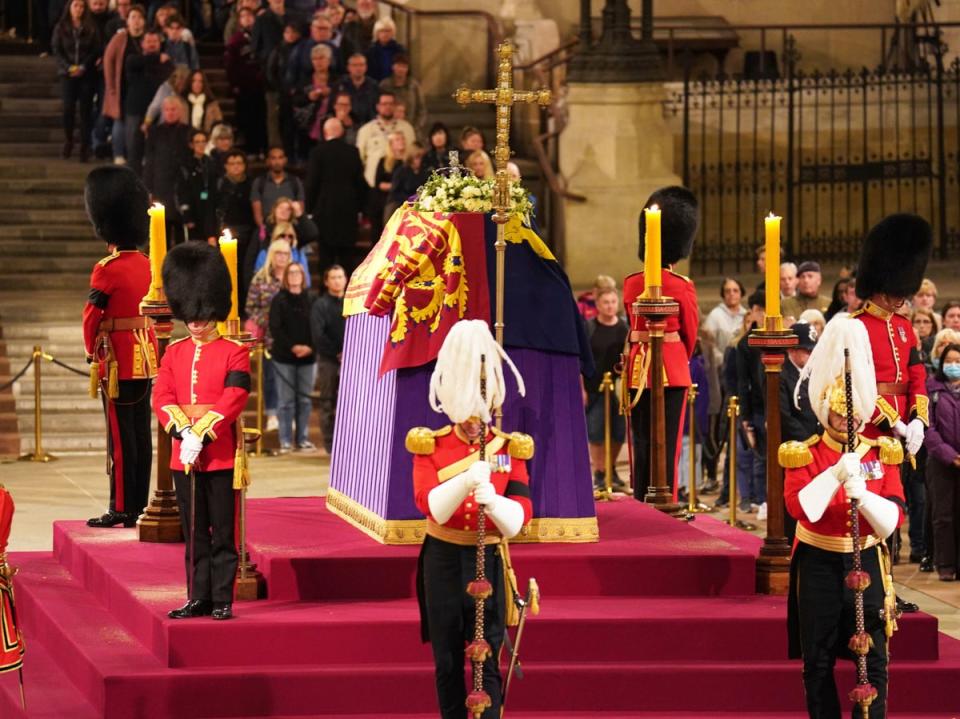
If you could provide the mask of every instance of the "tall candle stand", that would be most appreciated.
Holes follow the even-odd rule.
[[[779,315],[765,318],[764,328],[752,330],[748,338],[748,346],[760,349],[766,380],[766,412],[767,446],[766,468],[767,530],[756,564],[756,586],[758,594],[786,594],[788,590],[791,547],[784,533],[783,472],[778,460],[778,451],[781,440],[781,426],[779,382],[787,350],[798,346],[798,337],[789,329],[783,329],[783,318]]]

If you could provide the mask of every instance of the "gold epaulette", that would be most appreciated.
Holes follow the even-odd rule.
[[[98,261],[98,265],[102,267],[112,261],[116,259],[120,256],[119,252],[115,252]]]
[[[690,277],[684,275],[679,273],[674,270],[669,270],[673,275],[687,282],[688,283],[692,283],[692,281]]]
[[[452,426],[447,426],[436,431],[426,427],[415,427],[410,429],[407,434],[405,441],[405,446],[407,450],[413,454],[420,455],[427,455],[432,454],[435,450],[435,441],[436,437],[444,436],[452,431]]]
[[[494,427],[493,432],[495,435],[507,440],[509,456],[516,459],[528,460],[533,457],[535,449],[533,438],[529,435],[524,433],[518,432],[507,433]]]
[[[904,460],[904,455],[903,448],[899,440],[893,437],[887,436],[879,436],[876,441],[876,445],[879,450],[879,455],[881,463],[888,465],[901,465]]]
[[[172,340],[168,343],[167,348],[168,348],[176,344],[184,341],[190,339],[189,335],[186,336],[173,340]]]
[[[778,461],[781,467],[786,468],[800,468],[810,464],[813,460],[813,456],[809,448],[817,443],[820,439],[818,435],[814,435],[804,441],[788,441],[781,444],[778,451]]]

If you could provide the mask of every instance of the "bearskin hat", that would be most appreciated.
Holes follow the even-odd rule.
[[[673,264],[690,255],[699,223],[699,211],[698,202],[694,194],[683,186],[668,186],[654,191],[644,205],[644,209],[656,205],[662,210],[661,223],[662,265]],[[638,252],[640,259],[644,260],[645,244],[645,212],[641,210],[639,218],[639,245]]]
[[[185,322],[210,320],[225,321],[230,311],[232,284],[227,265],[218,249],[200,241],[189,241],[175,247],[166,255],[162,270],[163,287],[174,316]]]
[[[931,225],[920,216],[902,213],[889,215],[872,228],[866,238],[862,247],[857,269],[856,293],[859,298],[866,300],[875,294],[882,293],[897,297],[912,297],[918,290],[922,281],[932,249],[933,238]]]
[[[149,236],[149,218],[147,212],[150,205],[149,192],[138,176],[127,167],[113,165],[99,167],[91,171],[86,178],[84,196],[86,211],[98,237],[122,250],[129,250],[145,244]]]

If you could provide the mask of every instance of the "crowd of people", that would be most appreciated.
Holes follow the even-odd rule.
[[[238,239],[239,291],[247,328],[264,339],[272,357],[265,362],[267,427],[279,429],[281,450],[314,448],[306,431],[315,383],[320,395],[324,447],[330,450],[343,327],[331,307],[342,299],[346,281],[392,213],[425,182],[432,170],[448,164],[450,151],[459,150],[466,165],[483,178],[494,171],[480,129],[465,127],[457,140],[443,123],[428,124],[428,110],[422,87],[411,74],[408,51],[397,41],[394,20],[382,15],[375,0],[358,0],[353,8],[335,0],[242,0],[212,3],[156,0],[144,5],[125,0],[55,0],[49,4],[50,45],[61,79],[65,159],[77,154],[82,163],[94,158],[132,168],[143,180],[153,200],[166,206],[168,245],[189,241],[214,242],[226,228]],[[217,98],[200,60],[197,41],[222,42],[229,98]],[[318,303],[311,278],[324,277]]]
[[[729,506],[729,462],[720,467],[721,452],[736,452],[738,510],[766,519],[766,432],[765,375],[760,353],[744,340],[754,328],[764,326],[766,296],[762,285],[749,293],[740,279],[726,276],[718,287],[719,302],[703,315],[699,328],[699,341],[690,362],[691,377],[698,386],[695,403],[696,455],[700,493],[717,493],[716,507]],[[941,301],[935,283],[925,278],[916,295],[897,310],[912,323],[916,351],[926,371],[931,423],[914,464],[907,462],[901,467],[909,520],[909,562],[919,563],[922,572],[936,571],[944,581],[955,580],[960,563],[960,430],[960,300]],[[787,352],[780,380],[781,441],[804,441],[822,431],[804,387],[794,396],[800,374],[827,322],[839,313],[855,313],[863,305],[856,292],[856,274],[844,267],[828,295],[822,291],[823,274],[816,261],[784,262],[780,267],[780,293],[784,323],[798,338],[798,345]],[[578,298],[598,371],[592,379],[585,379],[584,400],[596,489],[604,488],[605,462],[603,395],[598,389],[604,372],[617,373],[628,329],[614,278],[600,274],[591,290]],[[624,419],[617,410],[616,395],[610,420],[613,457],[619,456],[625,438]],[[726,447],[728,435],[727,401],[736,396],[740,407],[735,448]],[[679,464],[679,498],[685,502],[690,450],[685,426],[682,454]],[[628,492],[627,484],[614,470],[613,489]],[[763,249],[757,253],[757,268],[762,276],[766,269]],[[787,534],[792,540],[793,522],[787,514]],[[899,536],[894,543],[894,555],[899,556]]]

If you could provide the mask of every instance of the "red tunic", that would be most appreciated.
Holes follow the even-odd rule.
[[[420,511],[431,519],[427,497],[430,491],[441,483],[464,471],[479,458],[479,445],[469,443],[458,427],[437,430],[433,454],[418,455],[414,457],[413,475],[415,502]],[[495,466],[490,478],[497,493],[519,502],[524,509],[524,525],[531,519],[532,513],[526,464],[525,460],[510,457],[508,439],[489,433],[487,438],[488,460]],[[476,531],[476,503],[471,492],[444,525],[457,530]],[[487,526],[489,532],[492,524],[488,519]]]
[[[173,470],[184,471],[180,459],[180,432],[188,426],[206,445],[199,455],[195,468],[199,471],[212,471],[233,468],[237,442],[236,422],[246,405],[250,387],[249,353],[246,347],[232,340],[218,337],[205,342],[188,338],[171,343],[164,354],[153,393],[153,407],[160,423],[173,438],[170,466]]]
[[[886,311],[869,301],[863,307],[851,315],[864,323],[870,339],[879,393],[876,410],[864,430],[864,434],[869,437],[891,434],[893,425],[899,420],[907,422],[916,417],[929,427],[928,404],[926,389],[926,374],[916,344],[916,340],[911,323],[908,319],[898,314]]]
[[[663,294],[679,302],[679,313],[667,318],[663,351],[665,385],[671,387],[689,387],[691,383],[689,364],[696,343],[699,324],[699,309],[695,285],[691,279],[664,268],[663,275]],[[631,389],[636,388],[644,351],[648,345],[645,337],[647,330],[646,319],[631,315],[630,354],[624,373],[629,380]],[[625,278],[623,294],[628,313],[631,305],[645,289],[643,272],[633,274]],[[650,387],[650,376],[648,372],[646,386]]]
[[[101,363],[100,374],[103,379],[109,370],[108,362],[116,361],[118,380],[143,379],[154,377],[157,372],[158,346],[152,323],[140,315],[140,303],[149,290],[151,280],[149,259],[138,250],[115,252],[99,261],[91,272],[89,299],[83,311],[83,330],[85,350],[88,358]],[[116,324],[124,328],[118,329],[106,328],[101,332],[101,324],[109,325]]]
[[[818,442],[809,448],[814,460],[805,466],[785,469],[784,498],[788,512],[806,529],[820,535],[842,538],[851,536],[849,517],[850,502],[841,486],[832,499],[821,518],[816,522],[811,522],[807,517],[800,503],[799,492],[813,479],[837,463],[842,455],[842,446],[825,433]],[[899,464],[885,464],[880,461],[880,452],[870,439],[863,439],[861,443],[861,464],[867,471],[867,487],[868,491],[895,502],[900,508],[899,526],[903,519],[904,493],[901,485]],[[861,538],[874,533],[872,527],[861,514],[859,520]]]

